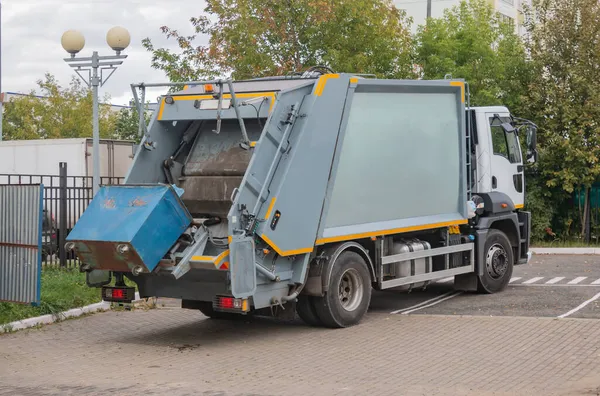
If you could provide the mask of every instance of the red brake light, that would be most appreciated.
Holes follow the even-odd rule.
[[[229,297],[222,297],[220,303],[221,301],[221,304],[222,308],[229,309],[233,309],[234,307],[234,299]]]
[[[123,299],[124,297],[124,290],[122,289],[112,289],[112,298],[117,299]]]

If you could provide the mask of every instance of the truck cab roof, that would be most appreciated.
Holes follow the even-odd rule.
[[[469,110],[473,110],[477,113],[510,113],[509,109],[507,107],[503,106],[473,106],[466,109]]]

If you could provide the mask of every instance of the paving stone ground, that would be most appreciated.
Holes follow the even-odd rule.
[[[508,317],[413,315],[392,315],[382,312],[369,313],[361,324],[352,328],[331,330],[307,327],[297,320],[289,322],[258,318],[251,321],[219,321],[207,319],[198,312],[179,309],[168,304],[158,309],[102,313],[45,327],[0,336],[0,395],[200,395],[204,396],[343,395],[597,395],[600,390],[600,320]]]

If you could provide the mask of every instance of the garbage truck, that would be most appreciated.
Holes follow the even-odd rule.
[[[100,288],[104,301],[132,302],[136,289],[125,284],[125,277],[136,284],[141,298],[160,297],[180,299],[182,308],[196,310],[211,318],[232,319],[253,315],[288,317],[297,314],[307,325],[340,328],[357,325],[368,310],[373,290],[420,290],[442,278],[453,277],[455,289],[492,294],[506,289],[515,265],[529,262],[531,212],[524,211],[524,165],[537,160],[535,123],[513,116],[505,106],[470,107],[468,83],[460,79],[428,80],[383,79],[313,68],[303,74],[238,80],[229,79],[193,82],[174,90],[175,84],[131,84],[136,102],[138,89],[170,85],[150,123],[140,127],[144,136],[123,185],[102,186],[67,238],[67,247],[78,255],[89,286]]]

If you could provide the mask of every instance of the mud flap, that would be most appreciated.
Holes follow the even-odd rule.
[[[236,298],[246,298],[251,296],[255,293],[256,289],[257,280],[255,264],[255,251],[254,242],[251,237],[241,236],[234,236],[230,244],[230,265],[231,287],[232,295]]]

